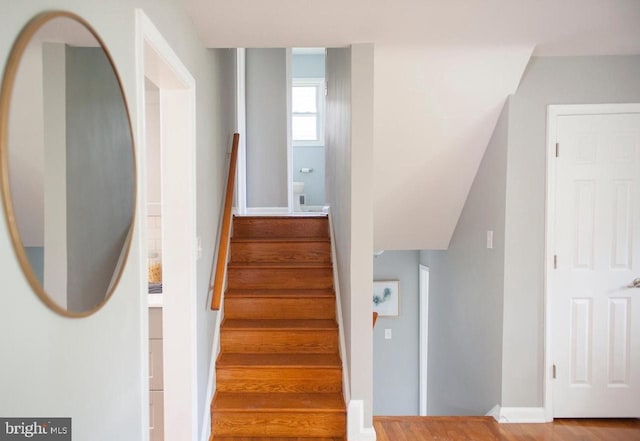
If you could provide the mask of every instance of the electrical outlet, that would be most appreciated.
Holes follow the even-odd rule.
[[[385,339],[388,340],[392,339],[392,329],[385,329]]]

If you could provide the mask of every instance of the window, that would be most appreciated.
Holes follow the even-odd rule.
[[[324,141],[324,79],[299,79],[293,78],[292,83],[292,140],[294,145],[323,145]]]

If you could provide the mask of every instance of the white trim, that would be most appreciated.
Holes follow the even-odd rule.
[[[220,328],[224,317],[223,313],[224,305],[224,294],[221,300],[220,310],[217,312],[214,324],[214,332],[211,355],[207,389],[205,403],[211,403],[216,390],[216,363],[220,350]],[[207,404],[203,411],[203,420],[200,441],[209,441],[211,433],[211,413],[210,408]]]
[[[178,262],[170,273],[177,277],[166,276],[165,291],[171,289],[170,283],[181,284],[180,296],[166,292],[163,309],[165,393],[164,407],[165,436],[169,439],[196,440],[198,423],[197,382],[196,282],[197,278],[196,268],[197,252],[195,192],[196,188],[195,166],[196,134],[196,119],[195,80],[165,39],[141,9],[135,9],[136,31],[136,58],[137,114],[142,159],[139,163],[145,165],[146,149],[144,133],[145,125],[144,81],[146,75],[160,87],[162,159],[172,163],[172,173],[167,177],[167,170],[163,168],[163,203],[176,198],[166,198],[165,191],[174,188],[182,194],[177,208],[182,215],[179,221],[163,215],[163,243],[168,253],[165,259],[168,267],[170,257]],[[148,407],[148,382],[143,392],[143,423],[147,428],[149,424]],[[146,281],[146,243],[141,246],[140,261],[141,278]],[[148,357],[148,330],[145,330],[141,347],[143,359]],[[142,321],[146,323],[149,309],[144,307]],[[148,362],[143,362],[143,376],[148,373]],[[146,205],[146,195],[143,191],[141,205]],[[144,60],[153,59],[151,67]],[[145,430],[144,439],[148,439],[148,430]],[[169,206],[167,212],[173,212]]]
[[[490,417],[491,417],[498,422],[500,421],[500,417],[501,405],[497,404],[484,415]]]
[[[420,368],[419,377],[419,415],[424,416],[428,415],[427,395],[428,385],[428,338],[429,284],[429,267],[419,264],[419,316],[419,328],[420,326],[419,334],[420,338],[419,345],[420,358],[419,363]]]
[[[288,207],[247,207],[245,211],[245,215],[267,216],[268,215],[283,215],[290,214],[291,212]]]
[[[621,104],[588,104],[566,105],[549,105],[547,109],[547,127],[546,166],[547,172],[546,176],[545,221],[545,249],[544,280],[544,360],[543,385],[544,421],[552,421],[554,416],[553,403],[553,385],[551,375],[553,365],[552,334],[552,321],[553,313],[550,300],[552,296],[553,287],[550,280],[553,269],[553,256],[555,252],[555,227],[554,222],[556,215],[556,199],[555,195],[556,181],[555,145],[557,138],[557,120],[559,116],[578,115],[611,114],[640,113],[640,103],[623,103]]]
[[[337,255],[335,244],[335,238],[330,207],[325,207],[329,223],[329,228],[331,248],[331,252],[334,282],[334,289],[336,300],[336,318],[339,328],[340,350],[340,354],[342,362],[343,380],[343,391],[345,403],[350,403],[350,388],[349,369],[346,350],[346,341],[345,337],[341,301]]]
[[[247,207],[246,168],[246,51],[243,47],[236,50],[236,132],[240,134],[239,142],[237,164],[237,172],[236,181],[238,214],[245,215]]]
[[[287,48],[285,57],[286,85],[286,121],[287,165],[287,194],[288,208],[290,212],[293,212],[295,207],[293,189],[293,157],[292,134],[292,55],[291,48]]]
[[[501,407],[499,410],[499,418],[496,420],[500,423],[543,423],[548,422],[546,418],[546,412],[544,407]],[[495,407],[491,410],[495,412]],[[495,415],[489,415],[492,416],[495,418]]]
[[[347,441],[376,441],[376,433],[374,427],[364,427],[364,400],[350,400],[348,405],[347,420]]]
[[[157,307],[162,308],[163,306],[163,294],[148,294],[148,307]]]

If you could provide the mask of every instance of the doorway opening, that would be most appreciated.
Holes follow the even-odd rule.
[[[292,48],[291,53],[291,69],[290,102],[291,176],[290,184],[293,201],[290,205],[291,210],[295,212],[321,212],[325,203],[325,99],[326,93],[325,70],[325,48]]]
[[[237,214],[286,214],[323,211],[325,203],[325,151],[324,147],[325,127],[325,48],[261,48],[261,49],[237,49],[237,122],[240,139],[238,158],[237,195]]]
[[[419,264],[419,303],[420,313],[419,326],[420,340],[419,344],[420,358],[420,365],[419,382],[420,386],[419,405],[419,415],[424,416],[428,415],[427,399],[428,387],[428,328],[429,306],[429,267]]]
[[[195,192],[195,80],[142,10],[136,10],[136,48],[138,95],[138,124],[142,195],[140,208],[142,222],[147,222],[147,216],[161,214],[159,232],[161,247],[155,256],[141,252],[141,268],[145,268],[143,280],[147,281],[149,274],[156,274],[146,269],[161,269],[161,293],[150,303],[147,282],[143,289],[146,301],[142,304],[161,307],[161,344],[143,341],[141,348],[160,348],[161,360],[151,373],[163,372],[162,391],[163,411],[156,414],[155,423],[163,419],[163,430],[153,431],[154,439],[175,439],[196,441],[197,437],[196,292],[196,261],[197,257]],[[159,158],[154,158],[148,141],[153,139],[153,131],[147,131],[145,82],[150,96],[157,88],[157,125]],[[147,237],[149,231],[141,227],[141,250],[148,250]],[[143,403],[147,401],[154,385],[145,387]],[[143,366],[148,366],[150,354],[143,350]],[[149,325],[154,326],[158,313],[153,313]],[[158,192],[158,201],[149,200],[154,191]],[[142,323],[146,323],[149,311],[145,308]],[[148,335],[153,339],[158,335],[154,332]],[[155,182],[152,186],[147,182],[147,178]],[[148,268],[148,256],[152,265]]]

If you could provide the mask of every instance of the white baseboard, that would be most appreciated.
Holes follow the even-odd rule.
[[[271,215],[285,215],[291,213],[287,207],[247,207],[246,212],[247,215],[264,215],[262,216]]]
[[[500,423],[544,423],[548,421],[544,407],[502,407],[496,404],[487,414],[487,416],[491,416]]]
[[[493,417],[495,420],[499,422],[500,420],[500,416],[501,406],[498,404],[496,404],[492,409],[487,412],[485,416]]]
[[[347,441],[376,441],[376,434],[373,427],[364,427],[364,402],[361,400],[351,400],[348,405],[347,420]]]

